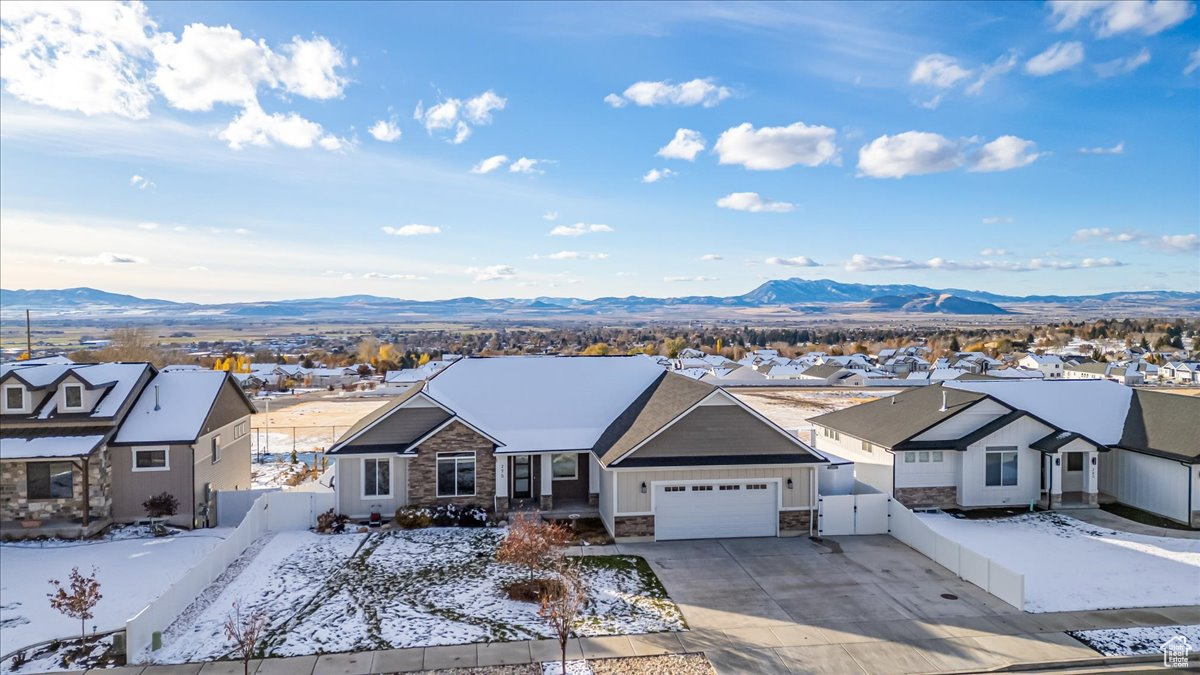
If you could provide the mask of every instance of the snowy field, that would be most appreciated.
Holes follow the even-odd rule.
[[[896,390],[828,389],[816,391],[811,390],[781,389],[766,391],[733,388],[728,391],[784,429],[790,431],[811,426],[808,420],[813,417],[896,394]]]
[[[127,533],[119,529],[115,538],[96,543],[82,542],[13,543],[0,545],[0,653],[7,653],[29,644],[56,638],[78,636],[80,623],[51,609],[47,596],[51,589],[49,578],[66,581],[73,566],[78,566],[82,574],[90,574],[92,566],[96,567],[103,597],[96,607],[96,618],[87,622],[89,633],[94,623],[101,632],[123,627],[125,621],[162,593],[226,535],[223,529],[210,529],[160,538],[126,538]]]
[[[1142,627],[1080,631],[1074,631],[1067,633],[1106,656],[1146,655],[1162,653],[1162,644],[1177,636],[1182,636],[1196,649],[1200,644],[1200,625],[1178,625],[1174,626]]]
[[[1200,604],[1200,540],[1150,536],[1126,533],[1087,524],[1060,513],[1037,513],[1009,518],[978,520],[959,519],[946,514],[917,514],[927,524],[939,533],[1025,576],[1025,610],[1035,612],[1189,605]]]
[[[241,599],[243,615],[261,609],[270,619],[265,651],[272,656],[530,639],[552,635],[534,604],[509,600],[501,586],[522,576],[523,571],[494,562],[494,549],[504,530],[494,529],[433,528],[421,530],[322,536],[307,532],[285,532],[275,535],[225,576],[166,633],[165,647],[152,656],[157,663],[176,663],[218,658],[230,650],[222,628],[234,600]],[[629,634],[685,629],[681,613],[644,562],[633,557],[607,556],[582,559],[590,603],[575,628],[579,635]]]

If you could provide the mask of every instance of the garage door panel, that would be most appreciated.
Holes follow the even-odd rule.
[[[778,528],[778,486],[774,482],[732,482],[727,483],[703,484],[654,485],[655,537],[660,540],[776,536]]]

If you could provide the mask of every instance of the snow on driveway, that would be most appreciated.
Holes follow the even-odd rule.
[[[974,520],[957,518],[944,513],[918,514],[922,521],[944,536],[1025,576],[1025,611],[1036,612],[1189,605],[1200,604],[1200,540],[1138,535],[1090,525],[1059,512],[1044,512],[1008,518]]]
[[[225,530],[211,529],[160,538],[122,539],[92,543],[54,542],[47,546],[26,543],[0,545],[0,653],[6,653],[29,644],[56,638],[78,636],[80,624],[52,609],[47,598],[51,578],[66,582],[72,567],[77,566],[86,576],[95,565],[103,597],[96,607],[96,617],[87,622],[88,632],[94,624],[101,631],[117,629],[177,580],[225,536]]]

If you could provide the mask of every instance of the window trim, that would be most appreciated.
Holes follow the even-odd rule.
[[[552,481],[571,481],[579,479],[579,453],[551,453],[551,467]],[[554,475],[555,457],[568,456],[572,458],[574,465],[573,475],[569,476],[560,476]]]
[[[76,412],[85,410],[85,402],[83,394],[84,388],[83,384],[67,383],[62,385],[62,409],[65,411],[71,411]],[[72,406],[68,404],[67,391],[70,389],[77,389],[79,393],[79,406]]]
[[[221,434],[215,434],[211,440],[210,454],[211,464],[215,465],[221,461],[223,454],[223,449],[221,445]]]
[[[478,463],[475,451],[459,451],[457,452],[449,452],[437,453],[435,457],[435,497],[442,498],[473,497],[477,495],[478,485]],[[453,460],[455,468],[454,494],[446,494],[442,493],[438,484],[438,473],[439,465],[444,460]],[[459,461],[471,460],[473,476],[472,489],[470,494],[458,492],[458,467]]]
[[[73,462],[65,461],[51,461],[47,462],[25,462],[26,476],[26,499],[30,501],[45,502],[52,501],[71,500],[75,499],[75,488],[74,471],[77,467]],[[53,496],[41,497],[33,497],[30,492],[29,485],[29,467],[33,465],[44,465],[51,467],[56,464],[62,464],[70,467],[71,485],[71,495],[68,497],[57,497]],[[52,487],[53,483],[52,480],[47,484]],[[49,475],[53,477],[53,470]]]
[[[170,471],[170,451],[169,446],[147,446],[145,447],[133,447],[131,454],[131,471],[136,472],[153,472]],[[138,467],[137,462],[137,454],[144,452],[157,452],[160,451],[164,453],[164,466],[158,467]]]
[[[389,500],[393,498],[394,492],[394,467],[390,456],[374,458],[369,457],[363,458],[360,462],[360,495],[362,500]],[[388,490],[386,494],[379,494],[371,495],[366,493],[367,479],[367,475],[366,466],[369,461],[376,462],[377,467],[379,462],[388,462]]]
[[[29,397],[30,395],[26,387],[18,384],[12,384],[8,385],[4,385],[3,390],[4,399],[3,400],[3,412],[24,412],[28,410]],[[10,390],[19,390],[21,393],[21,403],[20,407],[13,408],[8,405],[8,396]]]
[[[1006,488],[1019,487],[1020,483],[1020,468],[1019,449],[1015,446],[1000,446],[993,448],[985,448],[984,483],[984,488]],[[987,461],[990,455],[1000,455],[1000,482],[997,484],[989,484],[987,476]],[[1013,457],[1013,462],[1016,468],[1016,473],[1015,482],[1010,484],[1004,484],[1004,455],[1011,454]]]

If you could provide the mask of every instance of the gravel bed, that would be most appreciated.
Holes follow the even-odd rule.
[[[587,661],[594,675],[716,675],[716,671],[703,654],[668,654],[665,655],[601,659]]]

